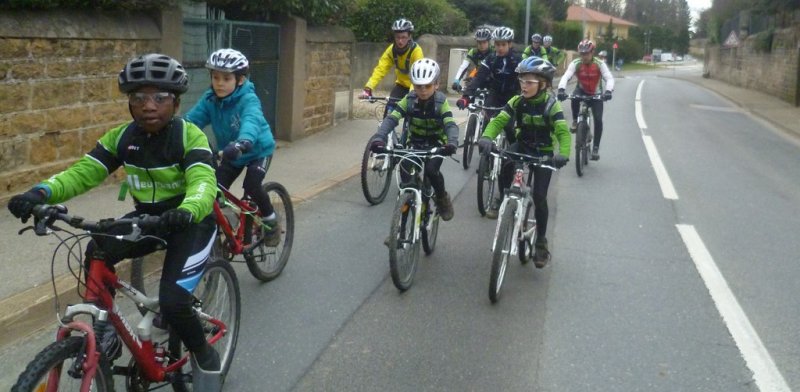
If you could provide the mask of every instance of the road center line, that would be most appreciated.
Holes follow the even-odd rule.
[[[637,88],[635,104],[635,113],[640,129],[645,147],[659,183],[664,198],[673,200],[677,200],[678,196],[672,183],[651,136],[645,134],[644,130],[646,127],[642,113],[641,100],[641,93],[644,81],[641,81]]]
[[[753,379],[761,392],[791,392],[791,390],[737,300],[718,268],[693,225],[677,224],[676,226],[694,262],[696,267],[728,329],[745,360],[747,366],[753,373]]]

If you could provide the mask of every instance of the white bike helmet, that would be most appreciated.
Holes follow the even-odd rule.
[[[412,84],[419,85],[426,85],[437,81],[440,73],[440,68],[437,62],[428,58],[423,58],[416,61],[412,64],[410,71],[410,77]]]
[[[392,25],[392,32],[414,32],[414,26],[410,20],[403,18],[396,20]]]
[[[475,34],[475,40],[480,41],[487,41],[491,39],[492,37],[492,30],[487,27],[483,26],[476,29]]]
[[[537,43],[541,44],[542,42],[542,37],[540,34],[536,33],[531,36],[531,42],[533,43]]]
[[[497,27],[492,34],[492,39],[496,41],[512,41],[514,37],[514,33],[513,29],[506,27]]]
[[[552,36],[548,35],[545,35],[543,39],[543,43],[546,44],[552,44],[553,39]]]
[[[249,62],[243,54],[237,50],[229,48],[214,51],[209,57],[206,63],[205,67],[209,69],[229,73],[233,73],[239,75],[243,75],[247,73],[249,66]]]

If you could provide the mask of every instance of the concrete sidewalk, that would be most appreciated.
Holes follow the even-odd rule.
[[[0,276],[7,277],[0,290],[0,349],[43,328],[52,326],[54,321],[53,287],[51,283],[51,257],[58,242],[53,236],[39,237],[30,232],[18,236],[18,231],[25,226],[11,215],[4,205],[0,210],[0,246]],[[319,133],[294,142],[279,142],[265,181],[277,181],[286,187],[293,199],[296,211],[299,204],[340,183],[360,174],[360,165],[366,143],[377,129],[378,123],[375,118],[350,120],[340,123]],[[117,200],[119,185],[107,185],[99,187],[64,204],[69,208],[70,213],[92,219],[118,216],[133,209],[130,197],[121,202]],[[53,273],[61,305],[79,300],[75,293],[76,282],[67,266],[65,253],[60,251],[53,264]],[[460,124],[466,121],[467,111],[453,110],[456,121]],[[119,275],[127,280],[127,261],[119,264]],[[242,194],[241,176],[231,188],[235,194]],[[42,179],[30,178],[31,186]],[[75,268],[80,264],[74,259],[70,264]],[[450,97],[453,108],[456,97]]]

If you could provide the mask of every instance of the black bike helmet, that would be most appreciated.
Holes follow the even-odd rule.
[[[184,93],[188,90],[188,77],[182,65],[176,60],[166,55],[153,53],[140,56],[129,61],[120,73],[118,79],[119,88],[122,93],[127,94],[136,90],[144,86],[154,86],[174,93],[177,95]]]
[[[545,78],[551,85],[555,75],[556,69],[550,62],[537,56],[530,56],[519,63],[515,71],[520,75],[525,74],[534,74]]]

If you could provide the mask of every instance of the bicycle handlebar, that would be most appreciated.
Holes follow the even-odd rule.
[[[505,150],[500,150],[494,145],[490,154],[504,160],[514,161],[532,165],[549,169],[555,171],[559,170],[554,166],[554,160],[552,156],[536,156]]]
[[[367,98],[359,98],[359,101],[363,102],[374,103],[378,102],[379,101],[386,101],[389,103],[398,102],[403,98],[380,96],[371,96]]]
[[[29,226],[19,231],[19,235],[32,228],[37,235],[41,236],[49,234],[49,229],[61,230],[54,226],[55,221],[60,220],[75,228],[83,230],[94,234],[107,233],[113,228],[129,226],[131,228],[131,232],[127,234],[114,234],[120,239],[131,241],[136,241],[142,237],[142,229],[154,229],[160,226],[160,217],[144,214],[138,217],[114,219],[116,218],[103,219],[99,221],[89,221],[82,217],[71,215],[67,213],[67,208],[62,205],[50,205],[42,204],[34,207],[32,214],[35,219],[34,226]]]
[[[605,99],[602,94],[588,95],[578,95],[572,94],[568,96],[567,95],[567,99],[574,100],[589,102],[590,101],[605,101]]]

